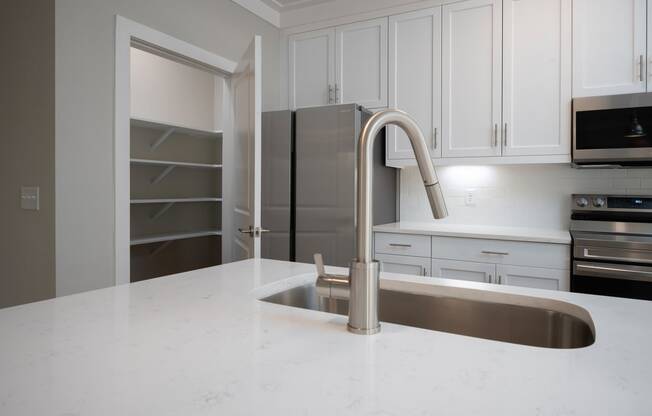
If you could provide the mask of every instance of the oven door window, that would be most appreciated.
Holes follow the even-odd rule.
[[[652,107],[630,108],[587,111],[577,111],[575,118],[576,128],[575,145],[577,150],[602,149],[628,149],[652,147]]]

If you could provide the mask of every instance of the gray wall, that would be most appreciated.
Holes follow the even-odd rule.
[[[0,307],[8,306],[53,297],[55,292],[55,273],[54,154],[54,2],[45,0],[3,0],[0,9],[0,48],[2,55],[0,70],[0,279]],[[40,186],[40,211],[20,210],[20,185]]]
[[[114,96],[114,16],[118,14],[235,61],[242,55],[255,33],[263,37],[263,105],[265,109],[276,109],[279,101],[279,30],[229,0],[56,0],[56,184],[57,188],[56,213],[57,238],[56,247],[57,296],[113,285],[114,279],[114,218],[113,133]]]

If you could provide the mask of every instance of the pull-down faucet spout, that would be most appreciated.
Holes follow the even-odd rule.
[[[349,331],[358,334],[374,334],[380,331],[378,316],[379,274],[379,263],[373,259],[372,244],[373,213],[372,208],[373,149],[374,141],[381,129],[387,125],[394,125],[404,130],[410,141],[423,181],[433,215],[435,219],[441,219],[448,215],[444,199],[428,149],[426,141],[416,122],[405,112],[397,110],[383,110],[373,115],[362,130],[357,147],[356,243],[356,257],[352,262],[348,279],[349,287],[349,318],[348,327]],[[322,293],[330,293],[343,282],[337,276],[326,275],[319,267],[322,256],[316,257],[319,273],[317,284]]]

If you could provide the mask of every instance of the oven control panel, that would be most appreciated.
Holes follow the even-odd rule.
[[[652,212],[652,196],[638,196],[616,195],[584,194],[577,194],[572,196],[573,202],[573,211],[628,211],[643,212],[648,211]]]

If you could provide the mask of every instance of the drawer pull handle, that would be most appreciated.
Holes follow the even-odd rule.
[[[510,254],[507,252],[502,252],[492,251],[482,250],[481,252],[482,254],[497,255],[501,255],[505,256]]]
[[[394,247],[409,248],[413,246],[410,244],[405,244],[393,243],[389,243],[389,246]]]

